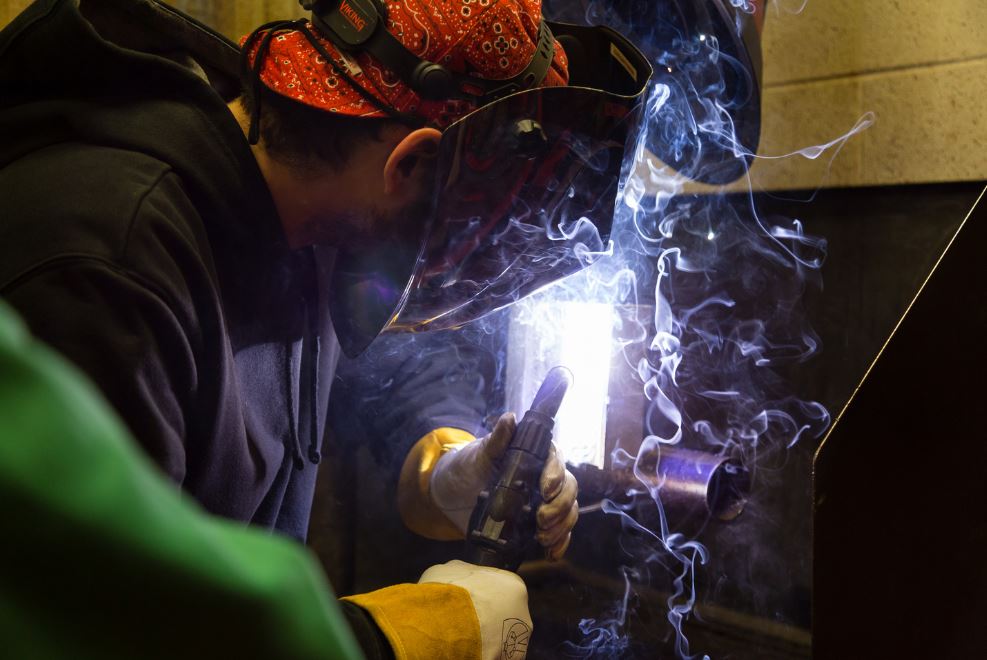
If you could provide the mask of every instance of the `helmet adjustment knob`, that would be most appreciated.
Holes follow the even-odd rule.
[[[412,86],[418,94],[427,99],[443,99],[451,97],[455,91],[455,84],[451,73],[444,66],[428,61],[420,61],[412,73]]]
[[[514,149],[518,156],[530,160],[534,159],[544,153],[548,146],[548,139],[541,125],[533,119],[521,119],[516,122],[512,128],[512,135],[514,143]]]

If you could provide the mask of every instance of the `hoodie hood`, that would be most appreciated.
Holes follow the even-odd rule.
[[[226,244],[241,250],[263,245],[263,250],[285,251],[285,241],[272,200],[241,129],[225,104],[238,95],[240,87],[236,73],[239,51],[233,43],[198,22],[155,0],[38,0],[0,33],[0,168],[28,154],[61,142],[81,142],[142,152],[169,164],[189,187],[200,211],[222,226]]]

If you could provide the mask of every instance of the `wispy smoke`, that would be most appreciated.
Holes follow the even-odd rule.
[[[831,419],[822,404],[797,398],[788,381],[786,371],[818,354],[821,342],[806,318],[801,300],[806,289],[821,286],[820,271],[826,259],[826,240],[808,233],[798,220],[760,215],[753,195],[685,194],[686,176],[702,175],[705,167],[744,172],[752,155],[731,119],[733,108],[745,99],[728,97],[730,76],[746,75],[718,46],[714,35],[681,32],[675,4],[646,0],[547,1],[546,13],[562,20],[609,25],[633,37],[656,65],[674,75],[658,76],[647,96],[644,123],[634,142],[634,160],[627,170],[617,207],[613,258],[545,293],[542,299],[608,301],[616,306],[653,307],[653,316],[645,321],[615,317],[617,345],[640,380],[648,402],[643,443],[635,456],[619,450],[612,458],[613,467],[632,470],[650,496],[650,511],[639,501],[627,505],[604,500],[603,512],[619,517],[627,540],[622,542],[625,588],[622,598],[597,617],[585,619],[578,626],[584,638],[566,643],[565,654],[574,657],[627,657],[633,646],[627,624],[630,611],[639,605],[634,590],[658,581],[669,584],[665,615],[679,658],[708,657],[691,649],[682,624],[695,614],[697,573],[710,557],[705,545],[669,526],[662,503],[662,484],[645,474],[642,458],[677,443],[736,459],[750,472],[753,488],[760,486],[759,470],[802,440],[821,437]],[[868,127],[874,118],[866,115],[842,137],[780,157],[833,158],[852,136]],[[753,11],[751,2],[729,0],[742,11]]]

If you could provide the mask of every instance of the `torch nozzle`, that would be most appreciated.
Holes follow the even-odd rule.
[[[550,370],[535,396],[530,409],[553,418],[557,413],[564,397],[573,380],[572,372],[568,368],[561,366],[556,366]]]

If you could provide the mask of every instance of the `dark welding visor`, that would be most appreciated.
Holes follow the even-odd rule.
[[[463,117],[444,131],[439,147],[432,210],[422,233],[413,240],[392,240],[368,249],[341,252],[333,277],[332,316],[339,340],[347,355],[359,354],[381,331],[419,331],[459,326],[505,306],[593,263],[608,248],[626,142],[638,119],[642,96],[653,72],[651,66],[639,50],[618,33],[606,27],[586,27],[548,23],[569,58],[569,86],[531,89],[506,96]]]

